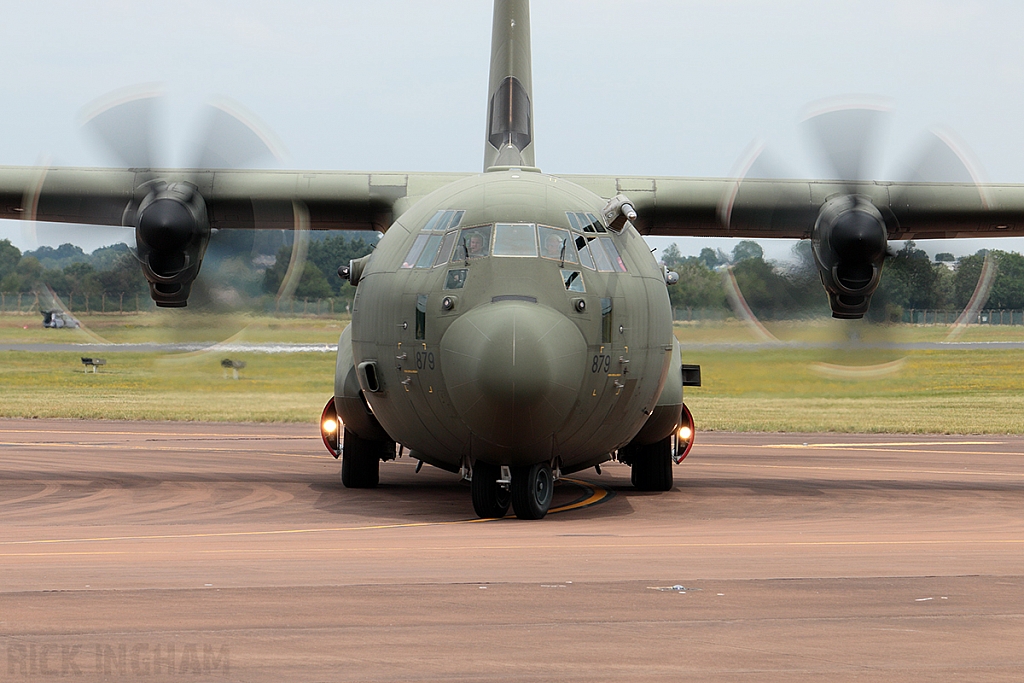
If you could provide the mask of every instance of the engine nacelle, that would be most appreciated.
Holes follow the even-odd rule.
[[[125,225],[134,225],[136,233],[136,255],[142,265],[143,273],[150,286],[150,294],[158,307],[186,307],[191,287],[198,275],[211,233],[205,201],[193,185],[183,182],[168,184],[158,180],[151,184],[149,193],[136,205],[129,206],[125,218]]]
[[[876,207],[866,199],[852,194],[829,200],[821,209],[812,234],[813,254],[824,287],[828,295],[833,317],[843,319],[860,319],[867,313],[871,296],[878,287],[887,248],[887,231],[885,219]]]

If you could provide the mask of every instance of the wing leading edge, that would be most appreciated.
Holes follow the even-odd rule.
[[[309,228],[325,230],[363,230],[386,231],[395,218],[419,198],[469,174],[204,170],[192,171],[179,169],[162,171],[91,168],[58,168],[0,167],[0,218],[34,220],[48,222],[132,227],[128,207],[142,200],[149,191],[146,182],[154,178],[170,183],[185,181],[194,184],[206,203],[210,227],[214,229],[293,229],[292,205],[299,202],[309,211]]]
[[[884,217],[889,239],[928,239],[1024,236],[1024,185],[999,184],[862,182],[853,184],[836,181],[804,180],[709,179],[701,178],[572,175],[563,177],[606,197],[622,194],[632,200],[639,216],[634,225],[644,235],[756,238],[810,238],[822,209],[831,199],[853,193],[869,201]]]

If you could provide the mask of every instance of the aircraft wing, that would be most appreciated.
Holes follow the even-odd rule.
[[[574,175],[563,177],[608,198],[620,193],[632,201],[638,215],[633,225],[644,235],[762,238],[809,238],[823,206],[833,197],[854,194],[867,198],[883,214],[890,239],[920,239],[994,237],[1024,235],[1024,185],[953,183],[842,182],[813,180],[707,179],[701,178]]]
[[[854,192],[869,199],[884,215],[891,239],[922,239],[1024,235],[1024,185],[864,182],[850,184],[837,181],[575,175],[560,176],[607,198],[621,193],[632,201],[639,215],[634,225],[644,235],[762,238],[809,238],[822,206],[829,198]],[[470,174],[440,173],[384,173],[327,171],[173,170],[161,171],[97,168],[0,167],[0,218],[114,226],[125,226],[124,213],[147,179],[186,180],[197,185],[206,203],[212,229],[293,229],[292,202],[298,202],[307,207],[310,229],[385,231],[394,218],[422,196]]]
[[[114,226],[125,226],[125,212],[130,203],[141,199],[148,190],[140,186],[155,176],[166,182],[186,180],[196,185],[205,200],[211,229],[261,228],[266,229],[293,229],[292,202],[302,203],[308,211],[310,229],[385,231],[395,217],[417,199],[469,174],[417,173],[386,173],[222,170],[137,170],[94,168],[62,168],[0,167],[0,218]]]

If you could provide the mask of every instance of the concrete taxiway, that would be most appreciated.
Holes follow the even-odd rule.
[[[339,465],[324,449],[314,426],[2,420],[0,432],[0,672],[10,680],[202,677],[206,680],[822,680],[1021,680],[1024,667],[1024,437],[702,434],[668,494],[639,493],[629,486],[629,468],[612,464],[559,483],[553,513],[540,522],[473,520],[468,487],[455,476],[405,459],[383,465],[378,490],[345,490],[338,480]]]

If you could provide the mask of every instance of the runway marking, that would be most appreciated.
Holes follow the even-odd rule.
[[[864,447],[848,447],[842,448],[825,446],[821,447],[813,444],[806,446],[784,444],[764,445],[726,444],[704,444],[702,448],[714,447],[723,448],[779,449],[794,450],[805,450],[870,452],[889,453],[908,453],[975,456],[980,455],[1009,456],[1019,456],[1019,453],[1007,451],[951,450],[941,450],[906,448]],[[999,444],[1004,442],[993,442]]]
[[[214,453],[222,452],[235,453],[247,457],[265,456],[321,459],[334,461],[329,454],[317,455],[294,453],[277,453],[266,451],[242,451],[235,447],[225,447],[219,448],[182,446],[178,447],[156,446],[133,446],[117,444],[118,450],[127,451],[139,451],[152,452],[157,451],[199,453],[197,452]],[[0,442],[0,447],[22,447],[49,448],[56,446],[72,446],[76,448],[111,449],[111,443],[80,443],[58,442],[37,442],[33,443],[17,442]]]
[[[434,522],[402,523],[345,527],[247,531],[204,533],[97,537],[70,539],[43,539],[8,541],[0,541],[0,546],[82,543],[127,541],[189,539],[202,538],[223,538],[304,534],[425,527],[446,526],[501,521],[497,519],[468,519]],[[580,486],[590,492],[583,499],[549,510],[549,514],[569,511],[595,505],[612,497],[611,491],[599,485],[580,480],[564,478],[560,480]]]
[[[796,449],[809,448],[842,448],[875,447],[923,446],[964,445],[998,445],[1005,442],[995,441],[922,441],[920,442],[888,442],[834,443],[780,444],[762,444],[757,446],[764,448],[792,448]]]
[[[62,539],[44,539],[9,541],[0,541],[0,546],[50,544],[58,544],[127,541],[164,540],[207,538],[220,538],[289,535],[390,529],[443,526],[498,521],[493,519],[465,519],[436,522],[401,523],[343,527],[295,529],[200,533],[97,537]]]
[[[114,435],[141,436],[157,436],[178,437],[186,439],[196,436],[206,438],[223,438],[227,439],[236,438],[251,438],[255,437],[266,438],[297,439],[320,439],[318,435],[308,436],[291,436],[272,434],[247,433],[243,434],[206,434],[202,433],[192,436],[178,432],[112,431],[74,429],[60,430],[50,429],[46,430],[32,429],[0,429],[0,433],[48,434],[93,435],[97,436]]]
[[[978,540],[933,539],[929,540],[887,541],[829,541],[717,543],[705,542],[671,543],[575,544],[555,544],[472,545],[472,550],[491,550],[500,551],[588,549],[600,550],[657,548],[722,549],[732,548],[851,547],[895,547],[999,545],[1024,545],[1024,539],[1000,539]],[[222,548],[195,550],[193,554],[256,554],[318,552],[336,552],[353,553],[409,551],[417,553],[428,552],[465,552],[467,545],[453,546],[384,546],[356,547],[348,546],[296,548]],[[0,557],[24,557],[154,555],[164,555],[170,552],[180,555],[181,550],[133,550],[30,552],[0,553]],[[491,522],[499,520],[464,520],[438,524],[453,524],[471,522]]]
[[[705,467],[723,467],[757,469],[781,469],[833,471],[871,472],[910,474],[972,475],[979,476],[1013,477],[1024,478],[1024,472],[999,472],[960,470],[932,470],[854,467],[832,466],[786,465],[774,465],[750,463],[710,463],[697,461],[694,465]]]
[[[906,448],[895,448],[869,447],[867,448],[847,448],[843,449],[835,448],[825,448],[819,450],[830,451],[876,452],[883,453],[910,453],[927,454],[958,455],[973,456],[982,455],[1005,456],[1017,456],[1021,454],[1015,452],[983,451],[974,450],[968,451],[946,450],[933,450]]]

